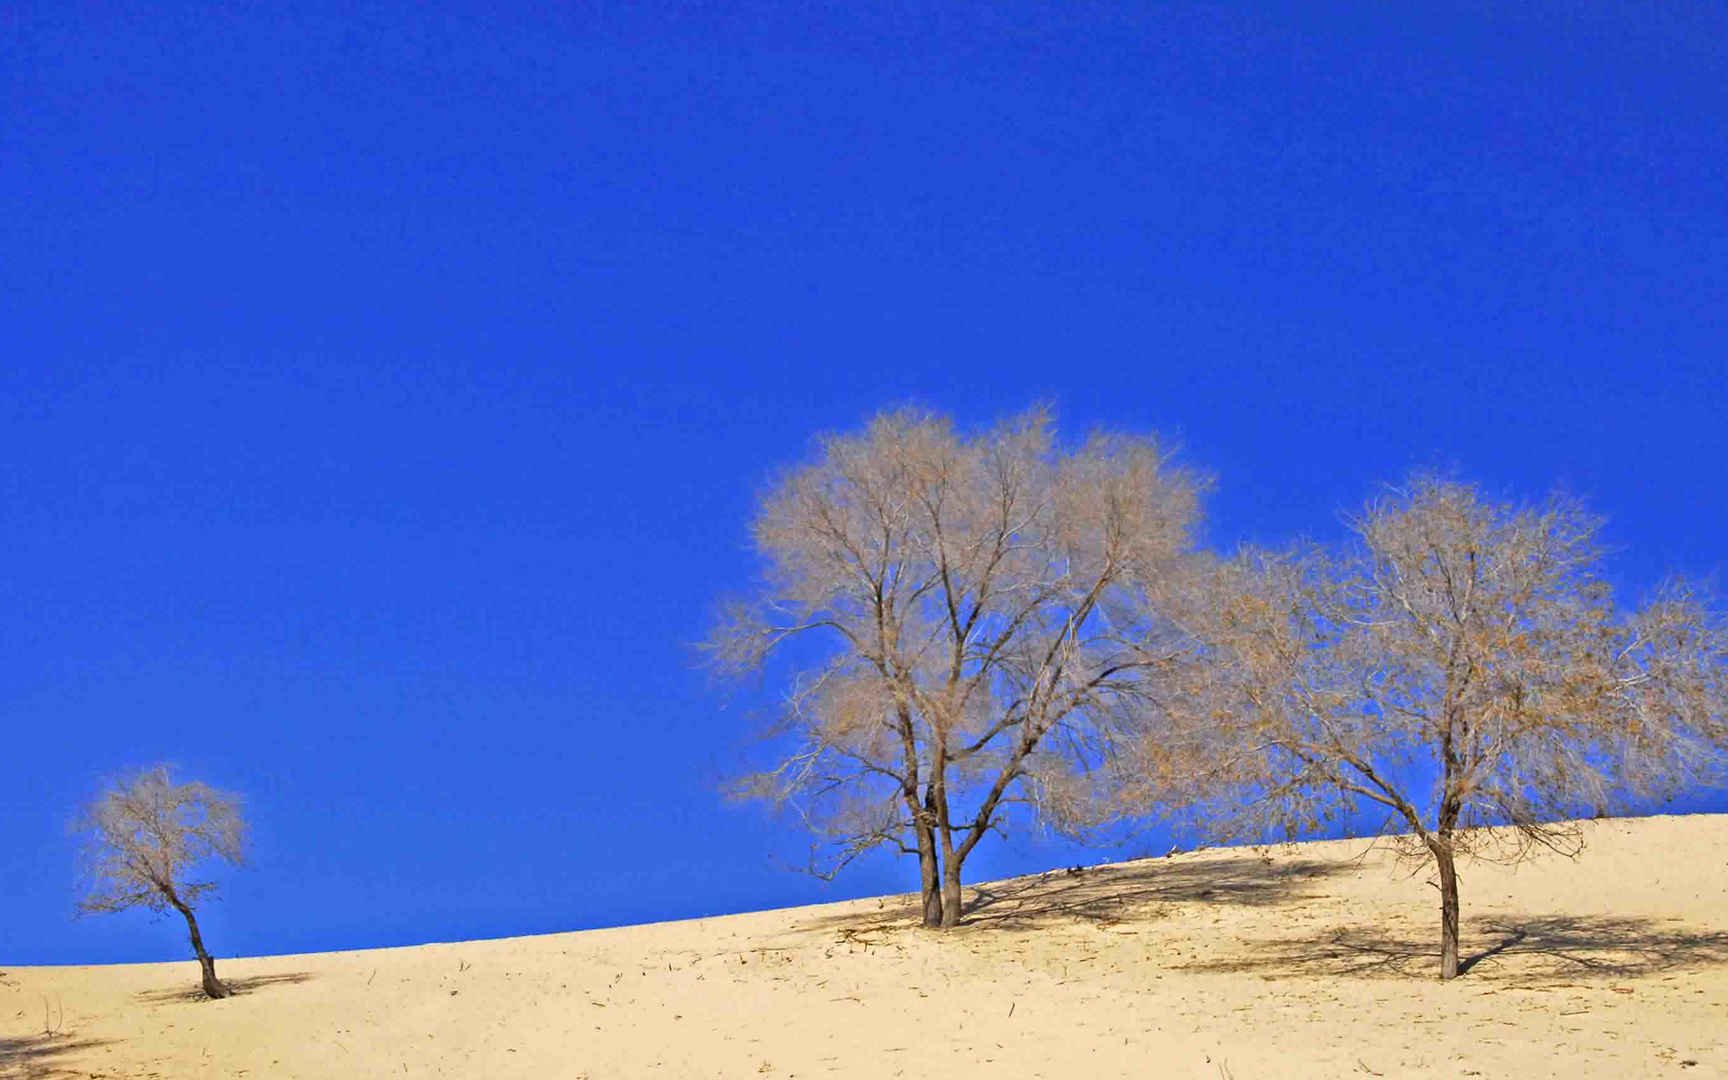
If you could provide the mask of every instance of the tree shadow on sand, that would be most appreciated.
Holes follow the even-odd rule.
[[[1053,923],[1087,922],[1106,926],[1145,914],[1145,909],[1156,905],[1200,902],[1258,906],[1292,903],[1310,895],[1313,881],[1356,869],[1352,862],[1309,859],[1190,861],[1150,859],[1116,866],[1059,870],[967,888],[963,925],[976,928],[1030,929]],[[908,927],[917,923],[917,896],[910,896],[879,913],[827,915],[802,924],[807,929],[831,929],[847,934]]]
[[[1612,916],[1528,916],[1481,918],[1463,934],[1460,973],[1491,981],[1535,977],[1634,978],[1658,973],[1728,965],[1728,932],[1697,930],[1673,920]],[[1269,977],[1323,975],[1358,977],[1432,975],[1439,969],[1438,934],[1421,940],[1369,927],[1350,927],[1305,939],[1243,942],[1249,953],[1183,965],[1184,970],[1220,973],[1255,973]]]
[[[293,972],[240,978],[223,978],[222,982],[229,989],[231,996],[242,996],[274,985],[303,983],[313,977],[309,972]],[[210,1000],[199,985],[195,984],[189,987],[140,992],[137,996],[141,1002],[149,1004],[163,1004],[181,1002],[201,1002]]]
[[[53,1036],[40,1035],[28,1037],[0,1037],[0,1076],[13,1080],[51,1080],[55,1078],[100,1075],[82,1067],[74,1067],[73,1059],[86,1052],[111,1044],[113,1040],[71,1038],[65,1035]]]

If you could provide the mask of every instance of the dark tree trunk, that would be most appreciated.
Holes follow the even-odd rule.
[[[941,847],[941,927],[945,929],[958,926],[962,914],[960,876],[963,857],[956,855],[946,787],[948,758],[945,740],[939,736],[935,749],[930,779],[929,807],[934,817],[936,831]]]
[[[933,781],[938,836],[941,843],[941,928],[948,929],[959,925],[962,913],[961,892],[961,870],[963,859],[956,851],[948,812],[945,785]]]
[[[920,866],[922,913],[922,924],[926,927],[939,927],[943,925],[944,915],[940,868],[937,854],[932,803],[933,797],[927,794],[922,813],[915,813],[915,826]]]
[[[921,853],[922,872],[923,880],[921,887],[922,903],[922,926],[935,928],[943,926],[943,900],[938,879],[939,873],[933,849]]]
[[[183,916],[188,926],[189,938],[201,968],[201,982],[204,993],[211,999],[221,999],[230,996],[230,990],[216,977],[214,960],[205,947],[193,911],[189,906],[174,898],[173,903]]]
[[[918,797],[919,769],[917,746],[910,708],[903,704],[898,711],[899,727],[906,770],[902,795],[913,826],[920,867],[920,885],[922,924],[927,927],[941,926],[942,910],[940,892],[940,873],[935,834],[934,791],[927,783],[922,806]]]
[[[231,992],[216,976],[213,957],[206,953],[198,957],[201,969],[201,982],[204,993],[211,999],[220,999],[229,996]]]
[[[1450,844],[1438,844],[1433,849],[1438,868],[1441,899],[1441,980],[1450,980],[1459,974],[1459,902],[1458,885],[1454,857]]]

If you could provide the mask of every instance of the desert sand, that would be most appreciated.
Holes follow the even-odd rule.
[[[917,928],[906,896],[586,932],[338,953],[220,960],[219,972],[239,993],[219,1003],[199,999],[195,963],[9,968],[0,977],[0,1075],[24,1077],[295,1078],[368,1077],[1067,1077],[1728,1076],[1728,815],[1612,820],[1589,825],[1587,851],[1576,861],[1551,855],[1519,866],[1467,865],[1463,878],[1465,975],[1447,985],[1436,980],[1437,897],[1427,878],[1367,841],[1327,841],[1263,850],[1226,848],[979,885],[968,925],[947,934]],[[44,1036],[44,1002],[62,1011],[57,1034]]]

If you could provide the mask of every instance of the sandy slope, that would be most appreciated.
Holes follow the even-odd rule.
[[[912,927],[905,896],[593,932],[384,950],[222,961],[219,971],[243,992],[224,1002],[194,1000],[195,964],[9,969],[0,979],[0,1076],[97,1077],[950,1077],[1623,1076],[1728,1076],[1728,815],[1606,822],[1592,827],[1588,852],[1577,862],[1552,857],[1515,870],[1479,864],[1465,874],[1466,955],[1489,954],[1449,986],[1434,980],[1435,891],[1363,842],[1319,842],[1262,856],[1248,849],[1208,852],[985,885],[973,923],[946,936]],[[65,1005],[62,1033],[41,1036],[43,998]]]

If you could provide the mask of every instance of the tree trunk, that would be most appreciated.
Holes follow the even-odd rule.
[[[936,823],[933,788],[927,782],[922,806],[918,796],[919,773],[918,750],[911,709],[903,702],[898,708],[898,726],[904,758],[905,776],[902,796],[912,824],[919,858],[922,922],[925,927],[940,927],[942,920],[939,866],[935,835]]]
[[[936,828],[941,844],[941,927],[945,929],[958,926],[962,914],[961,895],[961,875],[962,857],[957,855],[954,845],[947,804],[945,785],[933,783],[935,797],[934,802],[937,820]]]
[[[934,814],[936,831],[941,844],[942,900],[941,926],[946,929],[958,926],[961,915],[960,873],[962,858],[956,855],[946,787],[946,771],[948,764],[945,736],[938,730],[930,778],[931,797],[930,806]]]
[[[943,926],[943,898],[940,889],[939,872],[933,847],[920,852],[921,870],[922,925],[929,928],[937,928]]]
[[[961,861],[951,855],[943,867],[941,896],[942,906],[942,927],[951,928],[958,925],[962,914],[961,891]]]
[[[943,925],[944,909],[934,828],[933,795],[927,795],[923,815],[917,815],[914,801],[915,825],[920,866],[922,911],[922,924],[926,927],[939,927]]]
[[[1433,849],[1439,872],[1441,899],[1441,980],[1450,980],[1459,974],[1459,901],[1457,877],[1453,853],[1449,844],[1438,844]]]
[[[189,938],[200,965],[202,989],[210,999],[221,999],[230,996],[230,990],[216,977],[214,960],[205,947],[195,917],[191,908],[175,899],[173,903],[183,916],[188,926]]]

